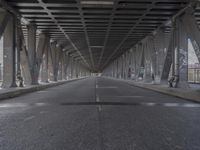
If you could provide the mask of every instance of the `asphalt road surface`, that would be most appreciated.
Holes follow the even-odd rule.
[[[0,102],[0,150],[200,150],[200,104],[195,103],[185,100],[165,95],[151,91],[135,87],[123,82],[106,78],[94,77],[71,82],[57,87],[24,95],[19,97],[6,100]]]

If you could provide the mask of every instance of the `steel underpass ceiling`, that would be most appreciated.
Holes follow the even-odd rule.
[[[181,9],[185,7],[189,2],[189,0],[7,0],[13,7],[19,11],[22,16],[31,22],[35,23],[41,31],[49,34],[53,40],[57,40],[62,46],[64,50],[71,52],[76,59],[82,60],[80,56],[81,54],[90,66],[91,69],[96,70],[102,69],[106,64],[126,50],[130,49],[135,44],[157,28],[169,19]],[[77,53],[78,50],[81,53]]]

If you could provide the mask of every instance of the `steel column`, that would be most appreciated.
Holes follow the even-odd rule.
[[[16,25],[15,18],[11,13],[8,18],[8,22],[4,32],[3,47],[3,80],[2,87],[6,88],[13,87],[17,87],[16,82],[16,40]]]
[[[188,38],[185,27],[183,25],[183,20],[181,18],[177,18],[176,22],[177,26],[177,46],[175,50],[175,77],[177,77],[178,78],[175,87],[187,88],[189,87],[188,82]]]
[[[28,51],[29,65],[31,76],[31,84],[36,85],[34,84],[38,84],[37,72],[36,63],[35,65],[36,61],[36,32],[37,26],[34,24],[30,24],[27,26],[28,32]]]
[[[50,49],[50,48],[49,44],[50,40],[48,37],[45,43],[44,53],[42,61],[42,65],[41,76],[41,81],[47,83],[48,83],[48,77],[49,67],[48,65],[49,61],[48,63],[49,58],[48,57]]]
[[[5,29],[10,17],[10,14],[5,10],[1,8],[0,9],[0,40],[3,34]]]

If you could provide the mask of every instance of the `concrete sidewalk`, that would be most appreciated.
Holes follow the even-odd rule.
[[[130,80],[126,80],[111,78],[115,80],[121,80],[119,81],[125,82],[130,85],[135,86],[142,88],[144,88],[150,90],[151,90],[165,94],[177,97],[186,99],[191,101],[200,103],[200,89],[195,89],[191,88],[187,89],[174,88],[170,88],[166,85],[147,84],[141,82],[137,82]]]
[[[86,77],[83,78],[73,79],[62,81],[54,82],[46,83],[42,83],[38,85],[29,86],[23,87],[10,88],[6,89],[1,89],[0,92],[0,100],[2,100],[15,97],[25,94],[30,93],[36,91],[43,90],[47,88],[51,88],[52,87],[57,86],[70,82],[83,79]]]

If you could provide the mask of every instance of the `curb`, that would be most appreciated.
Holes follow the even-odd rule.
[[[134,86],[140,88],[146,89],[156,92],[167,95],[172,96],[179,98],[180,98],[190,101],[197,103],[200,103],[200,96],[195,95],[194,94],[196,93],[190,92],[182,92],[176,91],[172,89],[162,89],[162,86],[161,89],[156,88],[152,87],[151,87],[148,85],[141,85],[131,82],[130,82],[126,80],[122,80],[114,78],[109,78],[112,79],[116,80],[129,84],[127,85]],[[197,90],[196,92],[198,92]],[[198,94],[200,95],[200,93]]]
[[[172,96],[179,98],[186,99],[184,100],[191,101],[196,103],[200,103],[200,97],[194,96],[196,97],[192,96],[194,97],[189,97],[191,93],[187,92],[188,93],[179,92],[172,90],[169,89],[169,91],[166,91],[166,89],[163,89],[163,90],[151,87],[145,86],[147,87],[141,86],[143,85],[139,85],[132,83],[126,83],[129,84],[131,86],[135,86],[141,88],[150,90],[156,92],[167,95]]]
[[[86,78],[78,78],[80,79],[75,79],[63,81],[52,83],[51,83],[44,85],[38,85],[30,87],[17,89],[13,89],[13,91],[10,91],[3,93],[0,94],[0,100],[3,100],[16,97],[30,93],[37,91],[43,90],[49,88],[54,87],[65,84],[65,83],[69,83],[75,81],[84,79]]]

